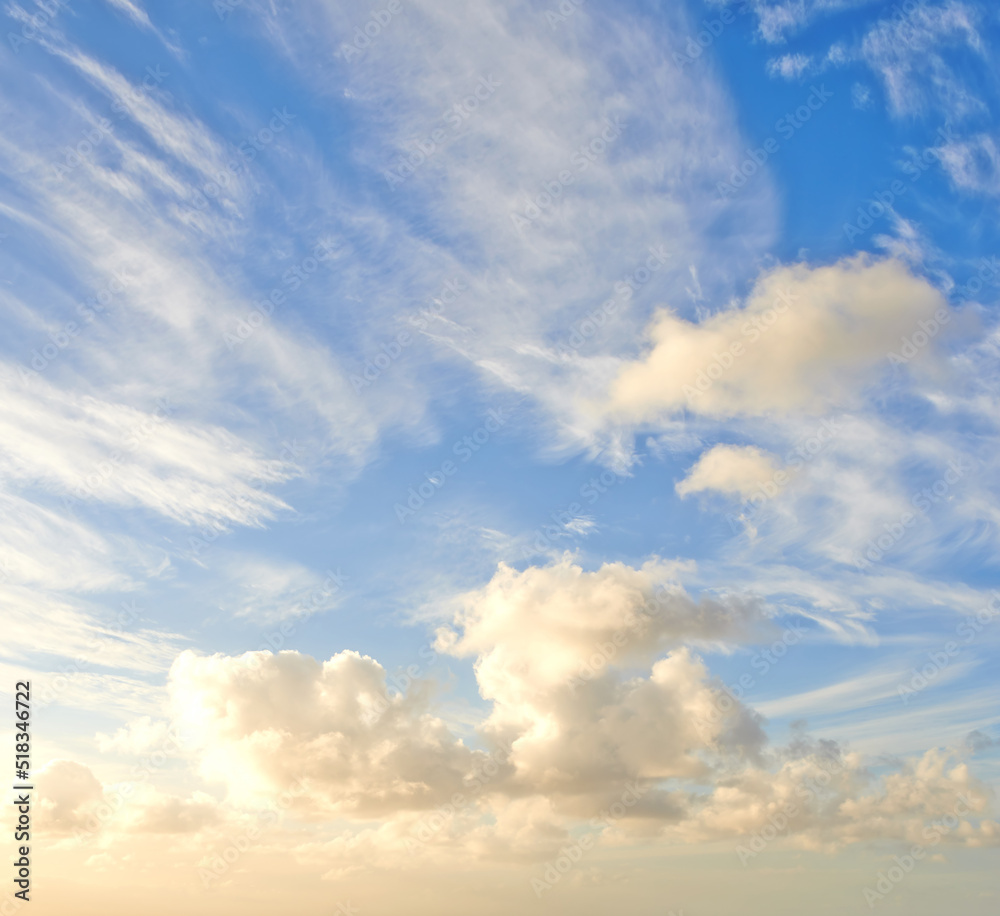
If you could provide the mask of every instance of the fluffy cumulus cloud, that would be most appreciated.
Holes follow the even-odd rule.
[[[171,671],[169,686],[177,723],[202,748],[202,772],[209,780],[225,783],[231,799],[239,803],[269,798],[302,781],[307,785],[314,815],[340,813],[367,816],[402,810],[430,808],[448,799],[486,756],[459,743],[441,719],[427,711],[427,693],[418,689],[404,696],[387,683],[385,670],[372,658],[344,650],[323,663],[294,651],[256,652],[237,657],[180,654]]]
[[[190,798],[183,798],[160,791],[150,786],[139,787],[120,820],[120,831],[132,834],[186,834],[197,833],[220,823],[223,819],[216,799],[205,792],[195,791]]]
[[[799,735],[788,748],[782,748],[771,768],[748,768],[718,788],[688,820],[666,832],[688,842],[737,836],[744,839],[736,848],[744,863],[760,854],[780,833],[786,843],[799,848],[831,851],[849,844],[880,839],[893,839],[932,848],[941,843],[974,846],[1000,845],[1000,826],[987,814],[992,792],[972,775],[955,753],[936,748],[917,758],[901,761],[880,780],[864,765],[860,754],[846,752],[833,741],[810,741]]]
[[[734,597],[693,599],[670,581],[670,568],[654,560],[638,570],[616,562],[587,573],[566,559],[547,568],[531,568],[522,573],[502,565],[488,586],[463,597],[454,628],[443,628],[438,635],[438,648],[458,656],[473,655],[481,694],[495,705],[482,729],[501,743],[512,743],[513,784],[528,792],[544,791],[567,795],[601,794],[627,780],[704,775],[709,770],[701,757],[737,745],[752,753],[763,738],[752,715],[742,708],[714,717],[716,693],[701,662],[679,644],[695,641],[739,641],[763,626],[763,610],[754,602]],[[628,673],[645,668],[647,677]]]
[[[169,722],[161,720],[155,720],[148,716],[141,716],[119,729],[111,736],[101,733],[96,735],[99,750],[103,753],[111,752],[134,755],[154,751],[161,747],[170,736]]]
[[[196,833],[219,822],[221,818],[218,803],[212,796],[197,790],[188,799],[166,793],[151,785],[148,770],[137,769],[138,778],[133,781],[108,785],[103,784],[89,766],[67,759],[57,759],[50,762],[36,774],[36,827],[44,834],[51,836],[73,836],[76,841],[85,843],[98,839],[112,839],[127,834],[165,834]]]
[[[346,650],[323,662],[293,651],[204,656],[185,651],[174,661],[169,685],[174,727],[185,735],[184,753],[206,779],[228,790],[222,805],[202,792],[180,799],[143,782],[126,807],[101,826],[106,835],[216,833],[235,818],[287,794],[291,817],[311,824],[312,836],[295,848],[296,857],[336,881],[362,869],[471,856],[493,861],[549,853],[567,841],[582,818],[610,841],[698,842],[741,837],[743,856],[752,857],[780,833],[783,842],[820,851],[875,839],[996,845],[1000,831],[988,814],[989,792],[969,771],[961,751],[936,750],[874,773],[857,754],[829,740],[814,741],[796,726],[788,747],[770,747],[759,715],[716,681],[696,651],[770,640],[769,620],[758,602],[734,596],[694,599],[677,584],[678,568],[655,559],[637,568],[614,562],[588,572],[568,559],[520,571],[501,565],[487,585],[456,597],[435,644],[443,654],[472,658],[481,695],[491,706],[476,718],[476,739],[461,738],[433,708],[431,685],[411,677],[405,693],[396,689],[378,661]],[[115,793],[80,764],[57,760],[41,775],[49,828],[67,833],[114,803]],[[167,733],[165,723],[143,718],[102,743],[107,751],[144,752]],[[333,819],[353,825],[331,837],[323,827]],[[624,797],[614,824],[599,818]]]
[[[619,665],[623,659],[648,661],[685,641],[745,640],[765,618],[758,603],[734,596],[693,600],[676,582],[680,567],[655,559],[638,568],[611,562],[590,573],[566,557],[548,567],[530,567],[522,573],[502,563],[488,585],[461,596],[454,626],[438,630],[437,647],[457,656],[477,656],[477,675],[484,690],[503,689],[503,673],[516,671],[537,680],[538,686],[559,684],[572,678],[602,643],[614,641],[620,650],[614,662]]]
[[[716,418],[790,411],[822,412],[832,406],[858,400],[865,384],[874,380],[885,364],[885,356],[902,338],[944,306],[943,295],[925,280],[914,276],[903,263],[894,259],[876,261],[860,255],[822,268],[800,264],[774,269],[758,279],[742,308],[725,309],[696,324],[668,310],[661,311],[648,329],[649,350],[639,358],[623,363],[612,385],[609,400],[595,407],[614,420],[647,424],[685,409]]]
[[[949,276],[920,262],[960,265],[932,241],[943,181],[923,178],[886,235],[866,236],[881,254],[840,257],[859,235],[825,245],[830,261],[773,266],[769,249],[809,252],[822,230],[797,165],[828,140],[804,136],[731,197],[715,191],[746,150],[747,95],[708,59],[753,34],[758,73],[793,82],[820,72],[865,112],[867,138],[851,161],[892,169],[900,134],[874,134],[877,98],[916,131],[923,114],[949,120],[932,144],[942,171],[961,195],[1000,196],[1000,156],[982,81],[965,77],[987,61],[988,15],[967,0],[756,0],[712,2],[739,11],[724,39],[693,4],[520,3],[509,0],[409,0],[369,10],[346,0],[206,4],[190,50],[172,47],[169,6],[147,14],[139,0],[109,0],[103,21],[9,6],[13,27],[35,35],[0,71],[19,80],[0,145],[4,338],[0,345],[0,583],[8,683],[31,676],[39,714],[53,703],[90,713],[39,731],[33,828],[43,837],[38,879],[72,861],[138,884],[152,911],[208,877],[240,898],[186,897],[190,912],[319,910],[359,874],[371,893],[404,885],[408,872],[454,896],[408,900],[411,910],[469,910],[454,888],[484,865],[513,889],[506,865],[535,869],[585,835],[637,875],[668,845],[716,843],[748,864],[771,844],[829,853],[851,844],[1000,845],[989,792],[967,760],[996,749],[985,686],[927,709],[957,678],[987,670],[985,634],[920,695],[898,693],[895,647],[922,653],[933,613],[979,613],[980,595],[959,581],[996,538],[995,482],[987,472],[996,408],[995,338],[951,360],[947,396],[919,371],[942,351],[921,326],[944,324]],[[618,494],[535,534],[549,565],[494,565],[519,542],[504,525],[532,528],[551,468],[497,472],[526,441],[553,460],[584,454],[620,472]],[[401,525],[364,500],[420,480],[428,446],[487,403],[506,417],[518,414],[419,518]],[[412,606],[427,588],[421,620],[433,620],[433,664],[391,673],[382,613],[343,626],[306,617],[344,605],[380,611]],[[731,673],[794,621],[804,644],[768,684],[728,690],[712,669]],[[684,499],[704,493],[750,536],[717,539]],[[831,642],[867,641],[886,664],[825,679],[842,658]],[[699,561],[608,561],[688,543]],[[850,33],[826,52],[811,25],[850,19]],[[709,32],[721,40],[681,66],[671,50]],[[654,510],[636,531],[631,487],[653,487]],[[945,546],[963,555],[934,582],[926,568]],[[220,56],[238,69],[213,88],[204,65]],[[61,874],[45,893],[111,881]],[[829,200],[866,187],[830,172]],[[488,546],[440,557],[470,529]],[[780,236],[785,195],[808,205]],[[662,474],[632,451],[641,427]],[[888,357],[906,344],[921,360],[891,369]],[[598,880],[610,856],[565,881]],[[946,740],[977,727],[964,747],[930,750]],[[492,906],[518,908],[526,881]],[[553,547],[592,533],[575,556]],[[821,741],[788,720],[808,713]],[[101,905],[137,912],[118,891]],[[753,98],[753,122],[775,100]],[[376,458],[365,486],[344,492]],[[971,205],[973,235],[988,238]]]
[[[754,601],[727,596],[694,600],[672,581],[675,568],[655,560],[638,569],[614,563],[588,573],[566,559],[549,567],[518,572],[503,565],[486,587],[459,597],[453,625],[438,630],[437,649],[455,656],[474,656],[480,691],[494,709],[477,727],[487,751],[463,743],[429,708],[429,685],[416,682],[405,696],[390,686],[382,665],[351,650],[321,662],[296,652],[256,652],[237,657],[180,654],[171,671],[170,688],[175,723],[198,746],[203,776],[226,784],[231,802],[246,803],[275,795],[300,779],[307,785],[310,815],[391,816],[435,808],[476,782],[493,766],[488,793],[524,798],[553,792],[564,809],[592,815],[627,779],[653,781],[674,777],[707,777],[715,764],[708,760],[755,754],[764,741],[757,718],[740,704],[720,712],[717,689],[703,664],[683,643],[715,644],[749,639],[768,628],[762,608]],[[149,721],[113,738],[115,745],[128,745],[151,730]],[[644,803],[650,812],[667,812],[669,796],[652,792]]]
[[[773,478],[778,471],[773,456],[754,446],[735,446],[720,444],[703,453],[684,479],[674,487],[681,497],[711,489],[726,494],[734,494],[746,497],[759,490],[762,483]]]
[[[82,829],[95,810],[104,800],[103,786],[89,768],[73,761],[57,759],[49,762],[35,777],[39,798],[38,806],[39,826],[52,832],[71,832],[75,829]]]

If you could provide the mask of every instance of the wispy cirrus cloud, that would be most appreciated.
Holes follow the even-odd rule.
[[[759,238],[767,237],[769,191],[766,182],[731,204],[705,204],[709,189],[728,172],[739,141],[711,84],[679,69],[649,41],[639,20],[580,9],[559,32],[550,28],[541,12],[527,3],[501,8],[485,2],[472,22],[451,5],[412,5],[386,25],[365,51],[328,76],[310,73],[333,93],[343,85],[349,105],[367,124],[354,138],[358,157],[376,196],[392,203],[396,215],[387,225],[396,240],[397,266],[423,276],[426,289],[459,269],[470,290],[436,316],[424,333],[459,366],[474,367],[484,386],[532,394],[548,427],[543,447],[575,450],[592,445],[598,433],[574,405],[573,390],[595,390],[606,382],[613,358],[644,320],[657,297],[672,296],[689,303],[690,266],[721,263],[719,244],[741,261],[736,240],[712,233],[716,212],[730,209],[759,224]],[[265,16],[262,28],[305,68],[316,50],[292,19]],[[346,7],[304,6],[297,15],[322,28],[323,40],[338,46],[352,35]],[[459,126],[422,153],[419,144],[457,104],[465,114]],[[382,174],[401,159],[416,162],[406,181],[392,188]],[[601,51],[608,31],[625,54],[613,60]],[[688,24],[678,12],[661,25],[687,35]],[[484,77],[494,87],[487,101],[477,101],[475,91]],[[448,47],[428,68],[423,48]],[[587,316],[609,301],[595,333]],[[420,225],[440,227],[431,246]],[[668,253],[649,268],[650,250]],[[596,227],[587,237],[575,231],[581,223]]]

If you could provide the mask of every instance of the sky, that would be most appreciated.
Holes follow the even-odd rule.
[[[1000,608],[1000,259],[1000,10],[984,0],[618,0],[203,1],[11,0],[3,5],[0,158],[0,683],[14,726],[17,683],[30,682],[31,839],[15,842],[16,803],[0,815],[12,863],[29,845],[30,904],[16,897],[16,863],[1,895],[0,914],[501,914],[691,916],[997,913]]]

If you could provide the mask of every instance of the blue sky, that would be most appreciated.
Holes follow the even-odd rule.
[[[997,10],[968,0],[750,0],[734,3],[398,2],[372,9],[336,2],[54,3],[5,5],[0,210],[2,569],[5,683],[30,677],[39,697],[34,754],[61,879],[38,872],[53,913],[71,896],[125,911],[143,887],[178,886],[192,912],[264,911],[285,892],[287,875],[250,864],[276,851],[305,883],[295,899],[303,912],[331,912],[324,893],[384,913],[418,893],[418,912],[463,906],[490,886],[491,906],[590,911],[624,868],[626,910],[650,914],[687,855],[705,881],[675,898],[691,912],[727,912],[733,901],[706,875],[727,875],[760,907],[865,907],[867,881],[962,792],[983,803],[947,840],[946,858],[892,890],[912,913],[939,912],[935,888],[960,888],[963,913],[994,912],[997,885],[982,857],[1000,835],[989,806],[998,772],[997,656],[997,305],[1000,283]],[[835,802],[803,814],[768,853],[799,876],[773,900],[734,854],[833,747],[844,766]],[[415,859],[396,848],[487,753],[514,747],[495,782]],[[623,822],[594,832],[595,863],[542,890],[533,882],[629,779],[645,793]],[[253,853],[207,880],[215,852],[289,784],[288,757],[312,786]],[[172,733],[185,743],[101,829],[70,837]],[[737,712],[700,722],[726,688],[738,695]],[[395,684],[390,715],[357,713]],[[620,651],[587,669],[599,647],[623,632]],[[448,875],[487,873],[449,896]],[[139,883],[123,867],[159,861]]]

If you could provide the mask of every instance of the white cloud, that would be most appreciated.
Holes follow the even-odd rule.
[[[742,707],[713,716],[717,694],[702,663],[679,645],[684,641],[723,643],[767,630],[757,603],[732,597],[694,601],[669,580],[674,567],[654,561],[637,570],[615,563],[589,574],[565,560],[555,566],[518,573],[502,565],[490,585],[459,598],[455,627],[438,632],[438,648],[454,655],[477,655],[476,674],[483,696],[493,702],[493,713],[476,727],[491,749],[511,747],[510,756],[490,780],[489,791],[525,796],[553,791],[569,805],[596,811],[618,780],[708,775],[701,752],[726,756],[741,748],[754,754],[764,740],[752,715]],[[307,780],[312,815],[395,816],[406,810],[426,810],[469,788],[490,758],[459,741],[429,708],[428,684],[414,682],[405,697],[388,685],[385,670],[370,658],[346,650],[323,663],[293,652],[204,657],[182,652],[170,672],[170,691],[174,723],[200,750],[202,775],[227,785],[230,800],[243,804],[278,791],[297,776]],[[643,668],[664,652],[645,678],[629,679],[620,675],[621,666]]]
[[[420,212],[421,225],[435,226],[462,244],[434,247],[399,220],[381,221],[393,242],[393,263],[403,263],[425,290],[439,288],[444,278],[458,273],[468,289],[421,329],[436,353],[475,367],[484,385],[531,395],[541,408],[531,422],[542,431],[540,448],[558,453],[608,447],[602,432],[576,402],[580,390],[598,395],[616,366],[613,355],[627,349],[655,301],[676,296],[686,301],[692,268],[712,281],[707,296],[728,285],[753,258],[743,243],[748,236],[761,251],[773,229],[772,188],[764,175],[734,201],[721,201],[714,189],[743,154],[728,103],[709,74],[676,67],[644,20],[580,7],[560,31],[548,28],[539,9],[486,2],[471,20],[460,2],[418,2],[387,25],[362,55],[347,60],[335,80],[309,67],[319,49],[310,34],[320,33],[327,48],[350,41],[356,8],[339,3],[303,7],[296,17],[268,17],[267,32],[310,77],[333,88],[348,79],[347,103],[365,118],[366,130],[358,134],[357,158],[386,190],[384,174],[410,157],[418,164],[391,192],[401,212]],[[441,112],[463,104],[484,77],[500,85],[452,131]],[[657,14],[657,30],[684,37],[692,28],[678,7]],[[741,226],[740,235],[708,238],[709,227],[724,210]],[[430,154],[415,154],[415,145],[440,126],[446,134]],[[372,295],[378,310],[399,299],[384,287]],[[620,135],[608,130],[608,122],[623,124]],[[477,253],[489,250],[488,269]],[[428,49],[451,48],[444,58]]]
[[[774,717],[806,714],[814,716],[841,709],[857,709],[891,697],[898,700],[897,688],[901,681],[900,670],[890,670],[862,675],[799,694],[758,703],[757,708],[765,715]]]
[[[455,626],[438,630],[438,649],[456,655],[475,655],[480,692],[495,705],[483,729],[501,743],[513,742],[512,759],[522,791],[550,791],[558,794],[599,793],[625,779],[696,775],[704,771],[692,749],[721,752],[730,741],[753,748],[762,738],[751,716],[740,710],[711,719],[715,695],[701,663],[678,645],[686,641],[728,642],[764,628],[758,604],[732,596],[695,602],[671,580],[677,569],[653,560],[639,569],[611,563],[589,573],[565,559],[553,565],[520,573],[502,564],[488,586],[462,596]],[[645,665],[673,648],[653,665],[648,678],[625,679],[618,671]]]
[[[203,792],[195,792],[188,798],[173,795],[157,790],[147,784],[139,784],[120,821],[116,826],[120,832],[128,834],[185,834],[198,833],[221,823],[223,819],[217,799]]]
[[[502,563],[488,585],[459,597],[454,626],[438,630],[438,649],[460,656],[479,655],[477,671],[483,688],[504,693],[505,673],[537,680],[537,688],[562,687],[586,669],[590,656],[611,640],[615,647],[615,662],[648,660],[686,640],[719,641],[742,640],[759,628],[765,616],[757,602],[734,597],[693,599],[677,583],[680,566],[655,559],[638,568],[611,562],[587,573],[567,556],[547,567],[530,567],[522,573]],[[520,639],[518,634],[531,632],[531,640]]]
[[[770,43],[779,43],[785,41],[785,32],[798,30],[808,19],[807,9],[804,0],[784,0],[776,3],[758,2],[754,4],[755,9],[759,18],[759,30],[763,38]]]
[[[182,640],[177,634],[162,630],[139,628],[115,628],[100,619],[94,609],[76,600],[53,593],[14,586],[0,586],[0,593],[5,605],[6,646],[9,652],[18,652],[25,658],[41,655],[56,656],[70,661],[71,678],[93,675],[95,668],[117,668],[145,672],[163,671]],[[62,675],[53,672],[39,680],[62,680]],[[114,691],[109,691],[109,702],[114,701]]]
[[[148,716],[143,716],[129,722],[111,736],[101,733],[97,734],[97,744],[101,753],[115,752],[130,755],[137,755],[154,751],[162,746],[169,733],[169,723],[164,720],[155,720]]]
[[[675,486],[677,493],[682,496],[706,490],[715,490],[728,494],[737,494],[745,497],[757,491],[763,483],[770,481],[778,471],[772,456],[753,446],[741,447],[719,444],[701,455],[698,461],[689,471],[686,477]]]
[[[897,115],[916,114],[932,106],[953,118],[984,110],[984,106],[967,83],[948,62],[942,51],[953,48],[981,53],[984,46],[978,31],[978,14],[969,4],[950,0],[944,4],[915,3],[911,11],[894,8],[893,15],[880,21],[866,33],[861,42],[858,56],[882,78],[891,111]]]
[[[935,150],[955,187],[967,193],[1000,196],[1000,151],[994,138],[988,134],[979,134],[966,139],[947,143]]]
[[[310,570],[298,563],[245,554],[228,554],[215,563],[222,575],[214,598],[222,608],[237,617],[251,619],[265,624],[302,618],[312,614],[330,611],[342,602],[349,579],[338,569],[329,569],[319,572]]]
[[[462,788],[464,779],[485,756],[460,744],[439,719],[427,711],[427,695],[419,689],[403,697],[387,685],[385,669],[371,658],[347,650],[322,663],[293,651],[277,653],[256,652],[237,657],[200,657],[188,651],[179,655],[171,670],[169,686],[175,722],[203,752],[201,771],[206,778],[226,784],[231,800],[244,804],[275,795],[299,778],[308,784],[311,816],[328,817],[337,814],[369,817],[398,810],[434,808]]]
[[[131,0],[107,0],[111,5],[119,10],[123,13],[137,25],[143,29],[154,30],[148,15],[142,7]]]
[[[766,42],[781,44],[787,41],[788,36],[804,28],[817,19],[846,10],[875,2],[875,0],[748,0],[748,4],[758,19],[758,29],[761,36]]]
[[[764,415],[777,411],[819,412],[857,402],[865,385],[875,380],[885,364],[886,353],[899,343],[900,338],[945,305],[943,296],[925,280],[913,276],[903,264],[895,260],[875,261],[861,255],[830,266],[812,268],[803,264],[777,268],[759,278],[742,308],[727,308],[696,324],[662,310],[646,332],[652,348],[641,358],[622,364],[612,385],[608,401],[595,407],[603,414],[620,422],[651,423],[685,409],[710,416]]]
[[[140,592],[145,580],[174,572],[169,551],[183,549],[175,526],[198,526],[214,535],[237,526],[261,527],[293,509],[273,491],[290,479],[331,461],[346,482],[370,457],[381,423],[355,393],[332,350],[295,325],[293,296],[280,277],[324,241],[339,253],[330,221],[312,222],[305,238],[298,226],[276,245],[280,228],[253,226],[255,181],[246,167],[228,183],[216,209],[195,207],[195,195],[233,160],[234,147],[178,103],[168,88],[178,73],[141,72],[135,77],[78,48],[59,30],[65,18],[39,17],[36,46],[44,78],[26,81],[10,109],[21,128],[0,138],[0,159],[12,180],[0,209],[18,233],[0,252],[7,280],[0,301],[7,329],[0,357],[0,471],[6,483],[0,499],[7,518],[0,535],[0,586],[10,604],[9,648],[34,669],[38,655],[60,657],[58,701],[76,707],[94,703],[103,689],[114,712],[154,712],[151,688],[126,673],[162,671],[178,650],[179,636],[155,627],[115,633],[100,621],[104,610],[80,599],[85,592]],[[230,348],[224,336],[239,328],[271,284],[287,291],[289,298],[250,338]],[[317,270],[302,293],[322,301],[335,271]],[[140,7],[118,4],[137,24],[146,27]],[[296,598],[311,599],[310,580],[302,577]],[[0,66],[12,74],[17,66],[9,59]]]
[[[168,401],[145,411],[126,405],[71,394],[35,377],[25,387],[16,381],[17,373],[7,366],[9,381],[2,383],[3,407],[0,411],[0,430],[4,444],[0,451],[0,465],[7,480],[48,487],[71,504],[97,502],[146,507],[181,523],[207,525],[212,523],[256,525],[288,506],[259,486],[285,481],[292,474],[291,465],[256,455],[250,446],[225,430],[178,421]]]
[[[803,74],[812,64],[812,56],[797,53],[783,55],[782,57],[769,60],[767,66],[768,74],[772,77],[780,77],[787,80],[794,80]]]
[[[687,407],[703,419],[828,410],[859,402],[887,352],[944,300],[898,260],[778,268],[760,279],[743,308],[731,307],[695,322],[671,311],[651,324],[649,355],[624,361],[656,303],[725,302],[744,269],[766,247],[774,213],[764,172],[737,202],[711,202],[714,178],[729,171],[741,148],[724,94],[703,75],[678,72],[662,56],[670,41],[643,22],[582,8],[559,32],[540,26],[518,5],[408,3],[359,62],[339,61],[352,76],[346,103],[373,131],[360,140],[354,154],[374,173],[397,164],[439,123],[441,110],[468,98],[469,87],[495,76],[498,89],[396,191],[396,217],[359,210],[353,226],[318,215],[319,235],[342,244],[342,233],[362,238],[308,301],[329,310],[331,326],[347,301],[367,324],[322,345],[298,330],[296,314],[279,312],[232,353],[222,339],[248,312],[259,278],[227,270],[239,254],[278,277],[293,259],[291,243],[257,219],[254,179],[234,179],[215,207],[194,212],[190,199],[228,160],[230,145],[158,91],[137,94],[126,76],[51,36],[47,45],[103,96],[92,109],[82,98],[57,108],[59,89],[0,144],[18,192],[5,212],[62,271],[37,279],[51,309],[36,309],[22,291],[5,294],[3,306],[14,319],[0,471],[20,491],[0,494],[10,524],[0,538],[10,578],[0,585],[10,607],[9,646],[77,656],[101,666],[157,674],[181,637],[138,628],[130,636],[101,628],[94,607],[50,593],[139,588],[123,539],[53,510],[59,496],[97,474],[82,500],[100,509],[147,510],[172,523],[261,525],[288,508],[271,490],[333,454],[350,472],[369,458],[385,423],[421,423],[440,351],[457,354],[494,386],[536,395],[545,412],[559,419],[558,448],[599,440],[624,465],[631,455],[621,425],[658,423],[659,447],[695,446],[699,417],[678,431],[676,416]],[[821,773],[826,745],[798,753],[768,752],[759,718],[742,703],[716,715],[722,694],[692,645],[727,650],[768,630],[763,604],[752,595],[777,593],[842,636],[869,636],[862,588],[787,566],[716,579],[743,583],[745,591],[692,598],[678,583],[678,569],[656,560],[638,569],[614,562],[589,572],[564,557],[545,569],[501,567],[491,581],[460,598],[437,646],[472,662],[481,693],[491,708],[450,716],[433,705],[431,684],[417,683],[406,697],[389,696],[386,670],[374,658],[338,651],[326,662],[295,653],[181,654],[169,675],[174,721],[199,736],[199,774],[228,788],[229,804],[240,809],[266,799],[304,774],[311,788],[298,810],[328,830],[323,840],[296,850],[331,881],[371,864],[399,866],[398,846],[425,813],[468,791],[485,761],[473,738],[511,744],[510,760],[429,843],[446,857],[532,855],[563,843],[576,819],[612,801],[624,781],[639,780],[648,791],[610,841],[661,831],[667,840],[730,837],[766,824],[776,807]],[[945,810],[949,792],[978,788],[962,767],[933,757],[906,766],[877,791],[859,756],[846,755],[833,803],[806,805],[791,841],[818,848],[834,842],[909,835]],[[830,513],[816,512],[808,550],[842,561],[849,553],[846,535],[876,531],[908,495],[894,476],[899,458],[932,454],[925,441],[903,448],[883,428],[858,436],[883,452],[867,462],[832,448],[769,511],[806,515],[820,495]],[[166,735],[161,687],[122,675],[80,671],[60,695],[65,704],[144,717],[98,739],[98,748],[123,756],[145,753]],[[222,577],[239,583],[219,604],[238,616],[281,620],[320,590],[322,608],[332,607],[319,576],[296,564],[226,556]],[[134,277],[113,322],[94,326],[25,389],[15,364],[61,326],[79,288],[94,288],[122,266]],[[147,786],[114,824],[120,833],[198,833],[228,824],[208,795],[169,796]],[[746,496],[780,465],[762,447],[717,446],[704,454],[676,489]],[[49,765],[42,780],[48,828],[70,833],[108,796],[92,771],[66,760]],[[120,102],[130,127],[60,183],[53,181],[50,150]],[[327,52],[351,36],[357,8],[340,2],[310,7],[317,29],[303,29],[294,9],[276,27],[294,55],[312,35]],[[351,366],[334,348],[368,357],[419,314],[421,348],[404,356],[363,392],[352,391]],[[550,198],[529,228],[514,226],[584,142],[622,114],[623,133]],[[769,296],[785,283],[799,299],[718,380],[708,375],[719,348],[750,337],[745,321],[768,321]],[[772,41],[811,21],[811,17],[848,4],[760,3],[761,29]],[[126,465],[102,473],[109,456],[134,426],[146,424],[163,389],[178,391],[176,416],[160,418]],[[807,711],[885,688],[868,681],[800,695],[770,709]],[[412,305],[454,274],[469,289],[436,318]],[[303,461],[279,458],[266,429],[304,429],[314,451]],[[900,603],[912,601],[926,582],[884,575],[870,586]],[[317,210],[352,209],[330,182],[317,178]],[[310,153],[283,148],[277,169],[310,173]],[[775,60],[775,73],[795,78],[810,64],[803,54]],[[952,607],[972,599],[931,583],[925,593]],[[693,402],[675,393],[676,382],[713,381]],[[956,184],[987,174],[953,154]],[[651,247],[668,251],[646,282],[638,280]],[[995,842],[995,826],[970,826],[963,841]],[[131,0],[111,0],[142,28],[149,18]],[[692,379],[666,358],[672,347],[691,355]],[[766,542],[772,560],[785,539],[802,538],[801,526]],[[732,237],[713,239],[722,215],[740,227]],[[583,515],[564,524],[585,536],[597,524]],[[964,101],[936,69],[941,98]],[[686,34],[676,8],[665,11],[669,31]],[[342,829],[343,820],[382,821],[356,831]],[[289,837],[273,840],[288,863]]]
[[[5,298],[21,329],[6,348],[12,376],[89,394],[110,403],[146,411],[168,390],[175,408],[207,427],[240,424],[241,432],[256,437],[268,419],[282,418],[276,437],[296,435],[310,465],[336,456],[349,476],[370,456],[384,406],[362,403],[332,350],[288,321],[305,299],[321,299],[336,275],[329,267],[343,252],[332,218],[316,223],[305,238],[297,225],[278,244],[271,224],[252,232],[256,178],[230,143],[179,108],[165,88],[176,75],[140,76],[132,80],[43,27],[41,45],[85,76],[97,92],[83,93],[77,80],[71,93],[57,81],[30,87],[20,104],[24,130],[0,141],[0,157],[17,177],[18,193],[11,196],[5,214],[60,265],[43,280],[45,294],[41,301],[12,289]],[[245,340],[246,320],[258,323],[254,302],[275,292],[283,303]],[[304,282],[289,274],[324,244],[332,255]],[[198,207],[198,194],[222,172],[229,176],[215,205]],[[78,304],[81,289],[101,297],[102,311]],[[271,154],[291,135],[285,132],[272,142]],[[249,275],[261,269],[274,272],[262,278]],[[261,247],[259,258],[246,252]]]
[[[72,835],[77,842],[98,837],[106,843],[114,840],[131,842],[129,835],[196,833],[220,821],[218,801],[203,792],[196,792],[189,798],[168,795],[144,781],[104,786],[89,767],[68,759],[50,760],[35,776],[37,828],[41,834],[60,836]]]
[[[0,489],[0,505],[5,523],[0,529],[0,583],[35,588],[50,588],[57,591],[93,592],[103,590],[127,590],[134,587],[133,578],[115,563],[115,542],[78,520]],[[7,469],[8,479],[17,479],[18,472]],[[0,451],[0,463],[11,454]],[[17,469],[22,471],[32,467],[27,465]],[[22,443],[11,443],[15,449]]]
[[[860,83],[853,83],[851,91],[852,106],[859,110],[866,110],[871,107],[872,101],[871,92],[870,88]]]
[[[37,809],[39,817],[39,827],[43,832],[68,833],[84,827],[96,808],[104,801],[103,786],[87,766],[68,760],[58,759],[49,762],[34,776],[38,793]]]
[[[833,851],[847,844],[878,839],[894,839],[914,843],[927,843],[930,824],[952,817],[951,825],[938,829],[934,846],[944,838],[949,844],[996,846],[1000,840],[997,822],[982,817],[989,800],[989,791],[970,774],[967,767],[948,752],[935,749],[916,759],[908,759],[875,786],[859,755],[844,752],[833,742],[812,742],[794,741],[777,771],[749,769],[715,792],[695,817],[670,832],[688,841],[758,834],[770,825],[773,832],[786,834],[784,844],[807,849]],[[755,858],[762,848],[749,844],[743,846],[745,859]],[[776,822],[782,824],[781,830],[774,830]]]
[[[458,597],[454,628],[439,630],[438,647],[454,655],[473,655],[480,692],[494,705],[478,729],[492,748],[510,748],[491,771],[483,766],[490,758],[458,741],[429,709],[427,684],[411,682],[409,695],[386,698],[386,673],[376,661],[347,650],[322,663],[294,652],[201,657],[185,652],[175,662],[170,681],[174,720],[195,738],[202,775],[227,785],[230,804],[247,805],[275,795],[299,776],[308,784],[297,814],[318,821],[337,815],[381,823],[341,833],[337,840],[300,847],[300,853],[334,880],[370,866],[399,867],[399,847],[414,846],[421,862],[542,853],[565,841],[570,826],[610,805],[625,784],[639,786],[638,801],[612,832],[619,843],[656,834],[669,843],[751,836],[792,801],[787,843],[825,849],[876,838],[908,839],[934,819],[951,812],[960,793],[970,800],[969,818],[947,840],[966,845],[993,845],[1000,841],[998,826],[984,817],[987,792],[954,755],[933,750],[875,780],[860,755],[794,731],[790,747],[768,750],[757,714],[718,688],[701,660],[679,642],[745,639],[757,622],[754,612],[736,602],[694,602],[675,588],[655,603],[652,589],[672,571],[656,562],[635,570],[614,563],[588,574],[567,562],[520,573],[502,566],[488,586]],[[885,686],[870,680],[837,687],[835,699]],[[668,788],[663,783],[676,778],[708,788],[700,794]],[[654,658],[647,675],[634,674]]]

